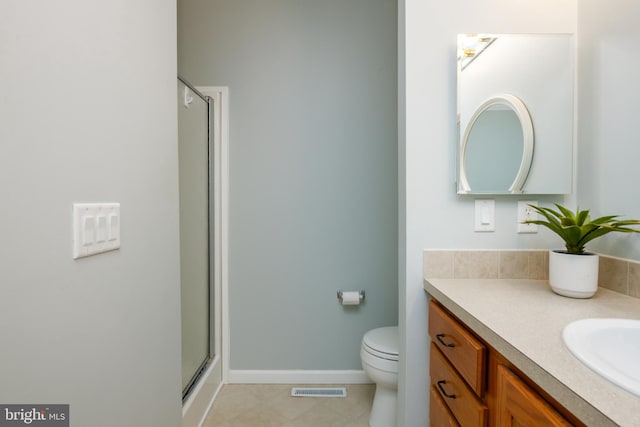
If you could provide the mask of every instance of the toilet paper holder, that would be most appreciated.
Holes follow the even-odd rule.
[[[365,291],[360,289],[359,294],[360,303],[364,301],[365,297]],[[337,292],[337,297],[341,304],[343,301],[343,291],[339,290]]]

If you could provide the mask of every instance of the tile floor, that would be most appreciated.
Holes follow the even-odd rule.
[[[202,427],[254,427],[266,426],[289,427],[368,427],[368,420],[375,389],[374,384],[309,386],[301,385],[263,384],[226,384],[220,391],[212,408]],[[293,387],[347,387],[347,394],[345,398],[296,397],[291,397],[291,389]]]

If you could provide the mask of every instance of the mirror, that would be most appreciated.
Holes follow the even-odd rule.
[[[574,76],[572,35],[561,34],[505,35],[492,34],[458,35],[458,126],[459,130],[457,188],[458,194],[566,194],[571,193],[573,153],[573,126]]]
[[[487,194],[498,189],[506,189],[513,194],[521,193],[531,166],[534,138],[532,121],[524,103],[514,95],[504,94],[485,101],[474,113],[469,122],[462,140],[460,159],[460,187],[466,193],[471,192],[471,188],[477,193]],[[477,159],[492,159],[490,168]]]

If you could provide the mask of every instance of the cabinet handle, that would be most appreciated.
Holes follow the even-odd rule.
[[[438,388],[443,395],[448,398],[455,399],[457,395],[453,394],[448,394],[444,389],[442,385],[446,383],[446,381],[445,380],[441,380],[436,383]]]
[[[455,344],[451,343],[448,343],[443,340],[443,337],[446,335],[442,333],[436,335],[436,339],[443,345],[451,348],[455,347]]]

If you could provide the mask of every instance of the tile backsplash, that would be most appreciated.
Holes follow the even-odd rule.
[[[544,280],[548,278],[548,251],[537,250],[533,251],[506,250],[496,251],[474,250],[425,250],[424,255],[424,276],[432,278],[464,278],[527,279]]]
[[[447,278],[510,279],[548,280],[548,250],[424,250],[424,277],[445,279]],[[621,293],[635,297],[640,299],[640,262],[600,255],[599,276],[599,286]]]
[[[599,267],[599,286],[638,298],[640,298],[640,263],[636,261],[604,256],[600,254]]]

